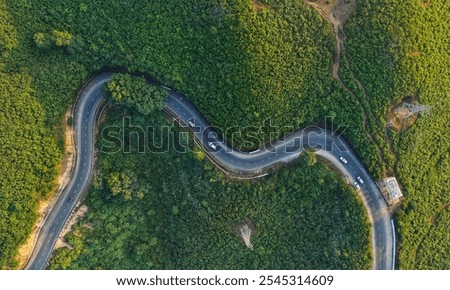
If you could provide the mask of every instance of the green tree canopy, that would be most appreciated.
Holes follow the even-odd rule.
[[[52,36],[54,40],[56,46],[60,47],[61,46],[70,46],[72,43],[73,36],[69,32],[63,31],[53,30],[52,32]]]
[[[137,77],[126,74],[114,74],[109,82],[107,83],[105,93],[115,103],[124,105],[136,109],[140,114],[149,115],[152,111],[162,109],[164,105],[166,94],[163,89],[149,85],[143,77]]]
[[[53,187],[53,181],[56,175],[55,165],[61,156],[56,147],[55,141],[45,128],[44,113],[41,106],[32,95],[31,80],[27,75],[19,74],[9,75],[0,73],[0,166],[1,170],[0,179],[0,268],[8,268],[17,266],[14,260],[19,245],[24,243],[37,216],[35,210],[39,199],[46,196]]]
[[[2,0],[0,3],[0,53],[4,54],[3,53],[3,51],[9,50],[17,46],[18,44],[16,36],[17,33],[15,28],[11,22],[5,3]]]

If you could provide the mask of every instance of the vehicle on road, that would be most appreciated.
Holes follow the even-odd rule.
[[[357,176],[358,181],[362,184],[364,184],[364,180],[359,176]]]
[[[208,142],[208,146],[214,150],[218,149],[217,148],[217,144],[216,146],[213,142]]]
[[[193,121],[191,120],[189,120],[188,123],[190,127],[195,127],[195,125]]]
[[[349,162],[343,157],[341,155],[339,159],[345,164],[346,164]]]
[[[258,175],[262,169],[267,168],[277,162],[284,163],[288,161],[284,154],[288,153],[292,156],[297,156],[298,152],[272,152],[266,148],[261,148],[261,153],[257,155],[245,155],[237,149],[234,157],[229,154],[217,154],[218,150],[225,149],[221,152],[226,153],[226,143],[215,137],[211,137],[213,129],[209,129],[208,123],[202,121],[200,113],[192,109],[188,118],[183,119],[183,124],[192,127],[189,121],[198,129],[207,130],[207,136],[201,135],[199,145],[215,157],[218,166],[223,166],[223,170],[232,176],[239,178],[258,178],[267,174]],[[61,227],[68,219],[75,202],[79,200],[81,193],[75,186],[68,186],[65,193],[60,197],[66,202],[64,206],[52,208],[52,212],[46,220],[45,225],[39,235],[38,240],[27,265],[25,269],[42,269],[47,267],[47,263],[60,232],[52,229]],[[372,222],[372,229],[374,234],[372,238],[374,259],[373,268],[378,269],[390,269],[395,267],[395,233],[392,227],[382,226],[390,222],[390,215],[385,202],[367,202],[367,210]],[[87,84],[80,94],[80,98],[75,107],[76,116],[75,121],[78,128],[82,128],[86,119],[91,126],[91,130],[96,124],[98,108],[104,99],[101,93],[102,85],[108,81],[111,75],[109,72],[96,77]],[[83,155],[76,157],[81,159],[85,156],[90,165],[94,164],[94,139],[82,134],[79,138],[75,138],[76,144]],[[364,182],[360,176],[354,178],[355,171],[350,169],[350,162],[347,166],[339,168],[347,179],[349,185],[354,187],[360,193]],[[93,166],[86,166],[87,170],[80,170],[82,162],[78,162],[70,181],[75,182],[81,179],[85,182],[79,185],[88,186]],[[374,200],[380,194],[374,186],[368,186],[366,194],[360,194],[364,201],[369,197]],[[326,145],[328,135],[320,135],[315,135],[309,147],[316,145]],[[182,118],[175,103],[167,102],[166,105],[176,118]],[[193,108],[189,101],[173,93],[173,98],[177,98],[182,107]],[[372,185],[372,180],[363,167],[357,171],[364,175],[370,185]],[[344,153],[330,152],[334,154],[331,158],[324,154],[327,159],[334,161]],[[287,148],[296,140],[285,140],[279,145]],[[353,161],[358,159],[351,153],[345,153]],[[301,132],[299,136],[306,136],[307,132]],[[349,152],[347,147],[343,144],[345,152]],[[345,162],[342,159],[336,163]],[[390,239],[394,235],[394,242]],[[249,174],[249,177],[241,174]],[[340,138],[329,135],[333,138]],[[235,160],[239,161],[236,165]]]

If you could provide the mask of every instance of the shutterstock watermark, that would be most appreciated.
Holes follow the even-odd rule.
[[[241,148],[250,148],[254,151],[243,150],[250,154],[255,154],[266,151],[281,153],[293,153],[308,149],[316,151],[323,150],[332,151],[333,145],[341,151],[347,151],[347,147],[343,142],[341,136],[348,127],[341,125],[334,129],[333,117],[327,117],[323,128],[318,126],[309,126],[296,131],[293,127],[286,126],[280,127],[274,126],[271,119],[265,120],[261,126],[234,126],[226,128],[214,127],[204,124],[204,121],[197,121],[193,118],[189,120],[172,119],[172,124],[157,126],[137,126],[130,117],[124,117],[120,126],[107,126],[102,129],[100,139],[100,153],[144,153],[148,152],[155,153],[165,153],[171,150],[181,153],[193,151],[189,141],[193,134],[197,144],[202,144],[206,150],[216,152],[238,153],[243,151],[230,146],[229,144],[240,144]],[[177,129],[176,123],[181,124],[186,130]],[[269,143],[265,142],[268,138],[275,141]]]

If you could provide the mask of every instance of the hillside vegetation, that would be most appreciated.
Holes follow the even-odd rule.
[[[14,268],[16,264],[14,258],[17,253],[17,245],[24,243],[30,232],[37,215],[36,212],[37,200],[45,197],[52,188],[56,172],[55,163],[60,157],[55,141],[46,129],[44,122],[45,117],[42,108],[33,95],[30,76],[22,74],[6,74],[0,73],[0,139],[1,143],[0,150],[0,166],[1,170],[0,179],[0,268]]]
[[[383,125],[387,107],[390,101],[400,99],[407,96],[414,96],[421,103],[431,107],[430,116],[421,116],[412,128],[402,134],[389,131],[397,158],[395,170],[402,186],[406,198],[398,217],[400,237],[399,259],[401,268],[410,269],[448,269],[450,237],[447,232],[450,225],[448,205],[450,201],[450,142],[447,136],[450,132],[450,49],[448,41],[450,37],[450,2],[444,0],[438,1],[396,1],[379,0],[375,1],[359,1],[358,13],[351,19],[346,29],[348,42],[348,55],[354,71],[364,85],[371,106]]]
[[[244,133],[254,132],[260,142],[276,138],[280,133],[288,131],[292,128],[270,128],[274,126],[290,126],[294,128],[320,120],[324,115],[321,110],[322,104],[331,102],[327,92],[333,84],[328,74],[332,44],[331,31],[315,12],[300,1],[290,1],[266,4],[255,10],[251,1],[176,1],[117,1],[97,0],[93,1],[1,0],[1,52],[3,56],[0,67],[4,74],[29,76],[34,96],[42,107],[44,113],[42,125],[51,130],[57,141],[59,153],[52,156],[57,164],[64,148],[62,127],[63,117],[78,89],[88,77],[103,68],[121,67],[131,71],[139,71],[149,74],[165,84],[191,97],[210,121],[216,126],[235,128],[227,132],[229,136],[240,130],[237,126],[254,126]],[[23,220],[26,225],[19,230],[28,233],[35,218]],[[235,133],[236,139],[232,142],[238,146],[244,146],[244,136]],[[44,178],[41,184],[42,190],[52,188]],[[12,243],[0,243],[17,249],[19,239]],[[12,255],[8,255],[2,262],[14,264]],[[10,222],[7,214],[1,223],[6,226]],[[32,192],[23,191],[22,194],[32,197]]]
[[[103,92],[106,97],[110,100],[112,104],[135,108],[140,114],[147,115],[154,111],[163,109],[165,99],[167,95],[163,89],[155,86],[149,86],[144,77],[134,77],[128,74],[113,74],[111,78],[104,88]]]
[[[86,202],[90,209],[87,218],[77,225],[75,231],[68,236],[68,242],[74,246],[74,250],[60,249],[49,266],[54,269],[321,269],[365,269],[371,266],[369,225],[364,209],[353,189],[342,184],[340,178],[322,165],[310,161],[309,165],[303,157],[295,166],[261,181],[227,181],[196,148],[188,153],[177,153],[176,149],[185,144],[193,146],[192,142],[183,137],[170,139],[170,151],[163,154],[144,151],[137,144],[137,138],[124,138],[125,142],[131,142],[131,155],[120,150],[115,153],[104,153],[99,156],[99,174],[95,178]],[[115,108],[109,114],[104,133],[119,136],[130,136],[130,127],[123,128],[124,117],[131,117],[134,126],[147,127],[152,125],[157,140],[167,141],[160,129],[162,114],[156,110],[148,119],[132,111]],[[239,226],[246,223],[253,229],[251,239],[254,249],[247,248],[239,236]],[[182,136],[179,129],[172,127],[173,136]],[[101,140],[98,146],[102,147],[107,140]]]
[[[3,210],[0,220],[0,268],[14,267],[16,249],[30,231],[35,218],[35,204],[50,192],[63,151],[63,117],[79,88],[90,76],[103,69],[118,68],[132,72],[145,73],[189,97],[213,125],[229,129],[226,134],[232,144],[239,147],[253,147],[258,144],[244,142],[250,133],[261,142],[273,140],[281,134],[303,126],[314,124],[332,127],[325,117],[331,115],[335,129],[342,125],[349,125],[343,133],[375,178],[383,177],[376,147],[367,140],[358,103],[331,78],[331,67],[335,46],[331,29],[315,10],[302,1],[282,0],[249,1],[245,0],[216,1],[160,0],[147,1],[87,0],[0,0],[0,71],[2,75],[1,100],[11,100],[9,105],[2,105],[0,113],[2,127],[27,132],[26,138],[1,135],[0,151],[10,150],[5,144],[10,144],[20,158],[9,159],[3,162],[18,169],[1,171],[4,181],[0,186],[7,188],[19,173],[25,179],[16,179],[30,188],[2,189],[0,194]],[[449,66],[449,2],[444,0],[418,1],[359,0],[357,11],[345,26],[347,50],[344,58],[351,64],[340,72],[346,85],[354,90],[363,106],[371,113],[369,128],[382,149],[391,172],[395,173],[403,186],[406,199],[398,218],[401,239],[399,258],[401,268],[446,268],[445,259],[450,260],[444,244],[450,244],[448,233],[444,230],[450,223],[447,215],[450,189],[449,140]],[[420,117],[413,127],[404,133],[385,130],[385,113],[389,102],[414,94],[420,102],[432,106],[430,117]],[[16,114],[25,116],[16,126]],[[426,258],[437,252],[444,254],[435,258]],[[120,174],[114,176],[118,181],[127,179]],[[21,147],[32,139],[32,147]],[[304,179],[314,173],[306,170]],[[31,170],[21,162],[36,168]],[[355,79],[362,83],[361,89]]]

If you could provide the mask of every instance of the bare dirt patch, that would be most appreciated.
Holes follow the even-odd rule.
[[[409,54],[410,57],[417,57],[421,56],[422,52],[418,50],[414,50],[416,51],[411,51]]]
[[[43,225],[48,214],[53,207],[62,192],[70,180],[71,173],[75,162],[75,150],[73,136],[73,127],[69,122],[72,118],[72,108],[70,108],[66,114],[64,120],[65,128],[65,151],[62,162],[58,166],[60,172],[57,178],[57,188],[54,193],[50,195],[49,199],[41,201],[38,206],[37,211],[39,218],[34,226],[31,234],[25,243],[19,247],[16,259],[19,263],[19,269],[23,268],[26,264],[34,248],[38,233]]]
[[[411,97],[406,97],[402,99],[388,105],[386,118],[387,122],[387,126],[397,132],[403,132],[413,126],[416,121],[418,117],[419,113],[410,114],[410,113],[407,109],[403,108],[403,103],[419,104],[415,98]]]
[[[246,226],[251,230],[251,237],[250,239],[254,237],[258,234],[258,230],[257,230],[255,225],[253,221],[248,218],[244,218],[244,220],[240,223],[232,226],[232,231],[239,239],[243,241],[244,245],[245,243],[245,242],[242,237],[241,229]]]
[[[74,212],[66,225],[61,232],[56,242],[54,250],[62,247],[66,247],[72,250],[72,246],[65,241],[65,235],[72,231],[73,226],[82,218],[84,217],[88,210],[88,207],[85,205],[81,205],[76,212]],[[87,227],[92,229],[92,225],[88,225]]]
[[[332,22],[333,25],[339,23],[339,25],[343,25],[357,8],[356,0],[306,0],[307,3],[315,8],[327,21]]]
[[[429,8],[431,6],[432,2],[431,0],[427,1],[424,1],[419,3],[420,6],[424,8]]]
[[[260,1],[253,0],[252,3],[252,7],[254,12],[258,12],[272,8],[270,6],[270,5],[264,3],[258,2]]]

